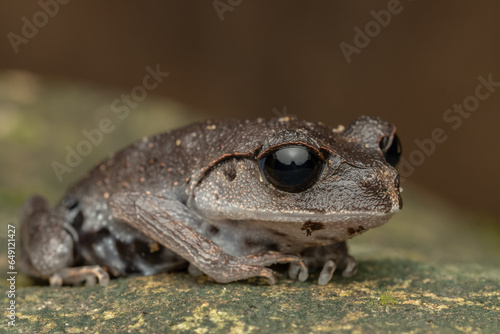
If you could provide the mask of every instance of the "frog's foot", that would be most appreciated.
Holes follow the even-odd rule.
[[[308,267],[314,270],[321,266],[322,268],[318,280],[318,285],[326,285],[331,279],[337,268],[343,269],[342,274],[345,277],[352,277],[357,271],[357,263],[354,258],[349,255],[345,242],[338,243],[326,246],[309,248],[305,250],[302,254],[304,261]],[[290,277],[294,278],[297,274],[297,269],[295,265],[291,265],[289,271]]]
[[[32,196],[24,205],[21,212],[20,229],[20,238],[19,265],[23,271],[32,276],[46,279],[52,275],[73,265],[74,261],[73,257],[74,241],[76,237],[76,233],[72,227],[66,222],[66,209],[60,206],[54,208],[50,208],[48,201],[44,198],[40,196]]]
[[[262,271],[263,275],[257,275],[259,276],[263,276],[268,278],[268,283],[271,285],[275,284],[276,281],[275,274],[271,269],[265,267],[273,264],[280,263],[289,263],[295,267],[296,273],[295,277],[300,281],[305,281],[308,277],[308,269],[301,257],[296,256],[292,255],[288,255],[277,252],[267,252],[265,253],[261,253],[244,257],[238,257],[236,258],[238,262],[242,263],[243,266],[258,266]]]
[[[79,267],[65,268],[51,275],[49,281],[51,286],[55,286],[58,287],[63,285],[63,283],[73,285],[77,285],[83,283],[87,286],[94,286],[98,280],[100,286],[108,286],[110,278],[108,273],[99,266],[95,265],[96,266],[85,266]]]
[[[194,230],[191,226],[196,226],[202,223],[199,217],[191,212],[184,204],[179,201],[167,199],[141,193],[116,193],[107,200],[115,218],[119,219],[151,239],[168,248],[189,262],[191,267],[190,272],[197,273],[193,267],[211,277],[220,284],[253,277],[265,277],[271,285],[277,281],[274,272],[266,266],[276,263],[296,263],[299,268],[298,272],[299,279],[306,280],[308,273],[307,268],[300,257],[276,252],[269,252],[246,256],[233,256],[226,253],[217,245]]]
[[[80,267],[66,268],[62,269],[56,273],[52,274],[49,279],[50,286],[62,286],[63,283],[73,285],[77,285],[83,283],[87,286],[95,285],[98,280],[100,286],[107,286],[109,283],[109,274],[106,272],[99,266],[84,266]]]
[[[300,257],[282,254],[277,252],[267,252],[241,257],[235,257],[227,255],[228,259],[222,263],[224,267],[219,270],[211,270],[211,274],[206,273],[219,283],[225,283],[241,279],[253,277],[263,277],[267,278],[268,284],[273,285],[276,283],[276,276],[274,271],[265,267],[277,263],[293,263],[297,269],[297,274],[298,280],[305,281],[308,276],[308,269]],[[199,276],[204,273],[191,263],[187,270],[192,276]]]

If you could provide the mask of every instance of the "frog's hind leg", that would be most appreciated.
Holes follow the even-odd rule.
[[[270,284],[274,284],[276,280],[273,270],[265,267],[275,263],[296,263],[300,269],[297,274],[300,280],[307,279],[307,269],[300,257],[276,252],[270,252],[244,256],[232,256],[223,251],[220,247],[207,238],[201,235],[189,226],[201,224],[199,217],[191,212],[184,204],[179,201],[167,199],[141,193],[129,193],[125,192],[115,194],[108,199],[108,205],[113,213],[114,217],[126,223],[146,236],[171,250],[189,262],[191,273],[197,274],[201,271],[220,283],[225,283],[258,276],[267,278]]]
[[[91,284],[93,279],[98,279],[101,285],[107,285],[110,276],[98,266],[69,268],[74,264],[74,241],[77,236],[75,231],[66,221],[66,208],[60,207],[50,208],[46,199],[40,196],[34,196],[26,202],[21,211],[20,230],[20,266],[23,271],[30,275],[41,278],[49,279],[52,286],[62,285],[63,282],[73,284],[84,282]]]

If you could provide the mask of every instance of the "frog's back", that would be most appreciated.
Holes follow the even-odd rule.
[[[182,200],[189,196],[187,192],[190,184],[202,175],[211,166],[225,157],[251,154],[260,148],[266,138],[282,129],[303,127],[307,127],[309,131],[322,132],[318,137],[334,140],[335,134],[328,127],[300,120],[287,118],[287,122],[280,119],[230,120],[208,120],[190,125],[180,129],[159,134],[139,140],[115,154],[111,155],[87,173],[85,177],[68,191],[67,196],[90,196],[102,200],[116,192],[123,191],[142,191],[147,190],[168,197],[173,195]]]

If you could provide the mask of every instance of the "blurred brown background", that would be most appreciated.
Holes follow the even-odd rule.
[[[456,130],[442,118],[446,111],[475,93],[479,75],[500,82],[499,42],[500,22],[500,2],[491,0],[472,2],[407,0],[397,1],[272,1],[229,0],[196,2],[176,1],[93,1],[43,0],[39,2],[5,1],[0,2],[0,65],[2,70],[19,69],[46,76],[119,87],[124,92],[141,83],[148,65],[153,67],[157,64],[171,75],[153,92],[207,112],[206,117],[272,117],[286,113],[334,125],[348,123],[361,114],[377,115],[397,125],[406,160],[417,159],[415,140],[429,139],[434,129],[441,128],[447,137],[445,142],[437,145],[433,154],[422,156],[426,159],[407,178],[421,184],[468,209],[500,214],[500,188],[498,183],[500,104],[500,87],[484,100]],[[356,27],[364,31],[367,23],[372,35],[367,46],[359,47],[348,62],[340,47],[343,42],[355,47]],[[23,26],[38,19],[38,32],[24,31],[35,36],[23,40]],[[385,27],[375,23],[374,11],[387,22],[388,7],[394,12]],[[46,4],[54,17],[41,14],[41,3]]]

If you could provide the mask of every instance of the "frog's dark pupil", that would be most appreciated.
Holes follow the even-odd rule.
[[[259,161],[260,170],[264,177],[278,189],[289,192],[300,192],[312,186],[317,179],[322,170],[323,164],[320,158],[305,147],[295,146],[279,149],[266,156]]]
[[[392,142],[390,146],[388,146],[388,144],[390,137],[383,137],[380,141],[379,145],[384,155],[385,160],[392,166],[395,167],[399,161],[401,155],[402,149],[400,141],[397,135],[395,133]]]

